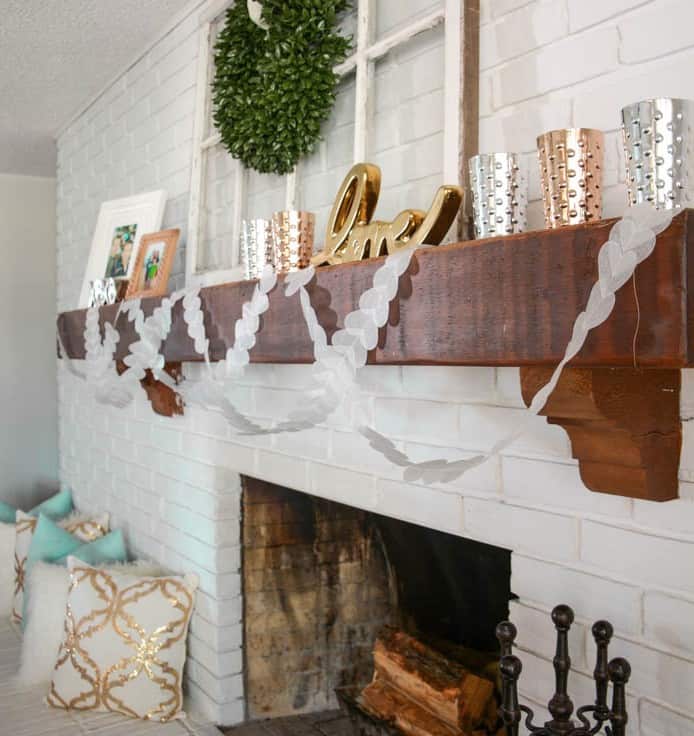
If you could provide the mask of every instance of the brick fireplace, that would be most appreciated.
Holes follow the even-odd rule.
[[[680,500],[658,504],[592,493],[583,486],[564,431],[540,418],[503,456],[446,485],[408,483],[353,430],[350,415],[339,412],[315,430],[274,437],[249,438],[233,434],[220,415],[192,408],[176,420],[157,417],[143,394],[127,410],[108,409],[91,400],[80,381],[58,370],[61,482],[73,489],[79,507],[111,511],[114,525],[125,529],[132,552],[200,576],[201,586],[191,630],[187,684],[191,705],[218,723],[237,723],[247,718],[242,561],[242,475],[367,512],[510,550],[512,600],[509,613],[518,627],[524,670],[520,683],[524,700],[541,704],[552,691],[553,639],[548,633],[549,611],[561,601],[577,611],[570,649],[576,670],[571,679],[576,702],[587,702],[592,696],[590,622],[608,617],[617,630],[611,655],[629,657],[635,672],[629,685],[630,728],[635,736],[691,735],[694,726],[694,371],[682,371],[683,446],[679,471]],[[573,124],[600,127],[606,131],[605,216],[618,215],[626,199],[619,155],[618,107],[653,94],[694,97],[690,70],[694,52],[670,32],[673,17],[694,20],[692,4],[681,0],[665,13],[663,1],[500,2],[481,2],[480,149],[521,151],[530,175],[529,227],[541,227],[542,217],[534,138],[539,131]],[[79,290],[100,202],[161,187],[169,194],[163,227],[180,227],[185,236],[188,219],[199,17],[196,7],[61,132],[58,142],[58,312],[73,308]],[[462,455],[489,448],[523,409],[517,368],[453,368],[437,367],[367,367],[360,380],[363,404],[377,428],[418,460]],[[377,65],[375,85],[379,95],[371,160],[382,166],[389,187],[383,194],[383,216],[391,216],[403,206],[427,206],[432,192],[442,181],[443,38],[433,31],[418,37],[406,56]],[[302,205],[324,217],[336,187],[352,160],[350,89],[340,96],[322,148],[304,169]],[[311,378],[308,366],[252,365],[235,396],[241,409],[261,420],[281,419],[299,401]],[[249,216],[264,216],[284,204],[284,192],[273,177],[251,176]],[[171,287],[183,286],[185,245],[179,251]],[[382,4],[389,9],[430,7],[423,2]],[[416,108],[419,115],[405,133],[401,122]],[[581,57],[590,63],[567,65],[562,60]],[[186,364],[186,374],[200,369]]]
[[[252,719],[308,713],[336,707],[335,688],[367,685],[373,673],[373,647],[377,634],[386,625],[396,626],[445,650],[472,651],[481,654],[497,650],[494,632],[496,623],[507,618],[510,595],[510,552],[254,479],[243,478],[242,565],[244,608],[244,672],[247,716]]]

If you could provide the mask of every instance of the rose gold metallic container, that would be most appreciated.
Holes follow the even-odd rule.
[[[546,132],[537,138],[546,227],[553,228],[599,220],[602,215],[602,176],[604,137],[602,131],[583,128],[572,128]]]
[[[275,255],[275,268],[278,273],[288,273],[308,266],[313,252],[315,220],[314,214],[310,212],[294,210],[282,210],[274,213],[272,217],[272,226]]]

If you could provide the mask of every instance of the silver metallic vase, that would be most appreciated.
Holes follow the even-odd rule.
[[[692,189],[692,148],[694,144],[692,129],[694,122],[694,101],[685,99],[663,98],[654,98],[641,101],[622,108],[622,128],[626,168],[626,178],[629,205],[649,202],[660,209],[677,209],[688,206],[694,199]]]
[[[514,153],[487,153],[471,157],[468,163],[473,212],[473,221],[476,238],[508,235],[524,231],[526,226],[527,185],[519,165],[519,156]]]
[[[265,265],[274,263],[274,250],[271,221],[263,219],[252,219],[250,220],[243,220],[241,232],[241,261],[244,267],[244,276],[247,280],[260,278]]]

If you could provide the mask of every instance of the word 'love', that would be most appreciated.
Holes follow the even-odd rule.
[[[353,166],[345,178],[339,190],[329,218],[324,249],[310,260],[313,265],[338,264],[393,253],[400,249],[425,244],[437,245],[442,241],[456,216],[462,200],[462,189],[457,186],[445,185],[440,187],[428,212],[409,209],[402,211],[390,222],[372,220],[380,192],[381,174],[379,167],[366,163],[360,163]]]

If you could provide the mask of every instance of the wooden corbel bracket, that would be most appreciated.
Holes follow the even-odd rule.
[[[151,371],[147,369],[145,378],[141,379],[141,384],[145,391],[155,413],[168,417],[184,414],[184,407],[182,398],[179,394],[163,383],[155,379]],[[164,369],[178,384],[182,376],[182,362],[165,363]],[[127,367],[123,361],[119,360],[115,363],[119,374],[124,373]]]
[[[578,460],[581,478],[587,487],[594,491],[656,501],[672,500],[678,497],[678,473],[681,443],[680,400],[681,377],[679,369],[647,369],[596,367],[566,368],[541,414],[547,417],[549,423],[561,425],[569,434],[573,457]],[[552,367],[521,367],[521,383],[523,399],[528,406],[536,392],[549,380]]]

